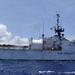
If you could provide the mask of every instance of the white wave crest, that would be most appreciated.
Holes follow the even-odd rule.
[[[53,73],[62,74],[69,75],[74,74],[75,75],[75,71],[69,72],[57,72],[49,70],[50,71],[39,71],[40,74],[42,74],[46,73],[44,74],[49,73]]]
[[[39,71],[39,73],[55,73],[55,71]]]

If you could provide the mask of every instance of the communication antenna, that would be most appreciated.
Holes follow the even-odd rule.
[[[43,21],[43,29],[42,40],[43,38],[42,50],[46,49],[44,47],[44,19]]]
[[[43,21],[43,35],[44,33],[44,19]]]
[[[40,22],[39,24],[39,39],[40,37],[40,29],[41,31]]]

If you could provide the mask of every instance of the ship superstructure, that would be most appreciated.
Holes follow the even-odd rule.
[[[20,44],[22,45],[14,44],[0,44],[0,59],[5,59],[20,60],[75,60],[75,39],[71,39],[67,38],[64,37],[64,34],[61,33],[64,32],[64,28],[63,30],[62,26],[59,25],[59,19],[60,15],[59,14],[55,15],[57,16],[57,24],[58,25],[54,26],[55,35],[52,37],[48,37],[48,38],[43,35],[45,34],[42,34],[42,37],[40,39],[36,40],[32,39],[34,38],[29,39],[29,44]]]

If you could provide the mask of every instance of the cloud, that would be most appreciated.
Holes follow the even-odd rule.
[[[2,43],[3,42],[7,42],[10,38],[12,35],[12,33],[8,31],[6,26],[4,24],[0,24],[0,42]]]
[[[28,38],[22,38],[19,36],[15,36],[11,41],[10,38],[12,37],[12,33],[8,31],[7,26],[3,24],[0,24],[0,43],[5,44],[28,44],[29,42],[28,43]]]
[[[28,38],[22,38],[19,36],[15,36],[15,38],[12,38],[14,39],[10,42],[13,44],[28,44],[29,43]]]

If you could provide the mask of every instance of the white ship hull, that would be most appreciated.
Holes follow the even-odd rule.
[[[12,50],[14,49],[10,50],[6,49],[3,50],[4,49],[0,50],[0,59],[4,59],[9,60],[7,59],[14,60],[75,60],[75,51],[74,50],[70,51],[63,50],[61,51],[57,51],[43,50]]]

